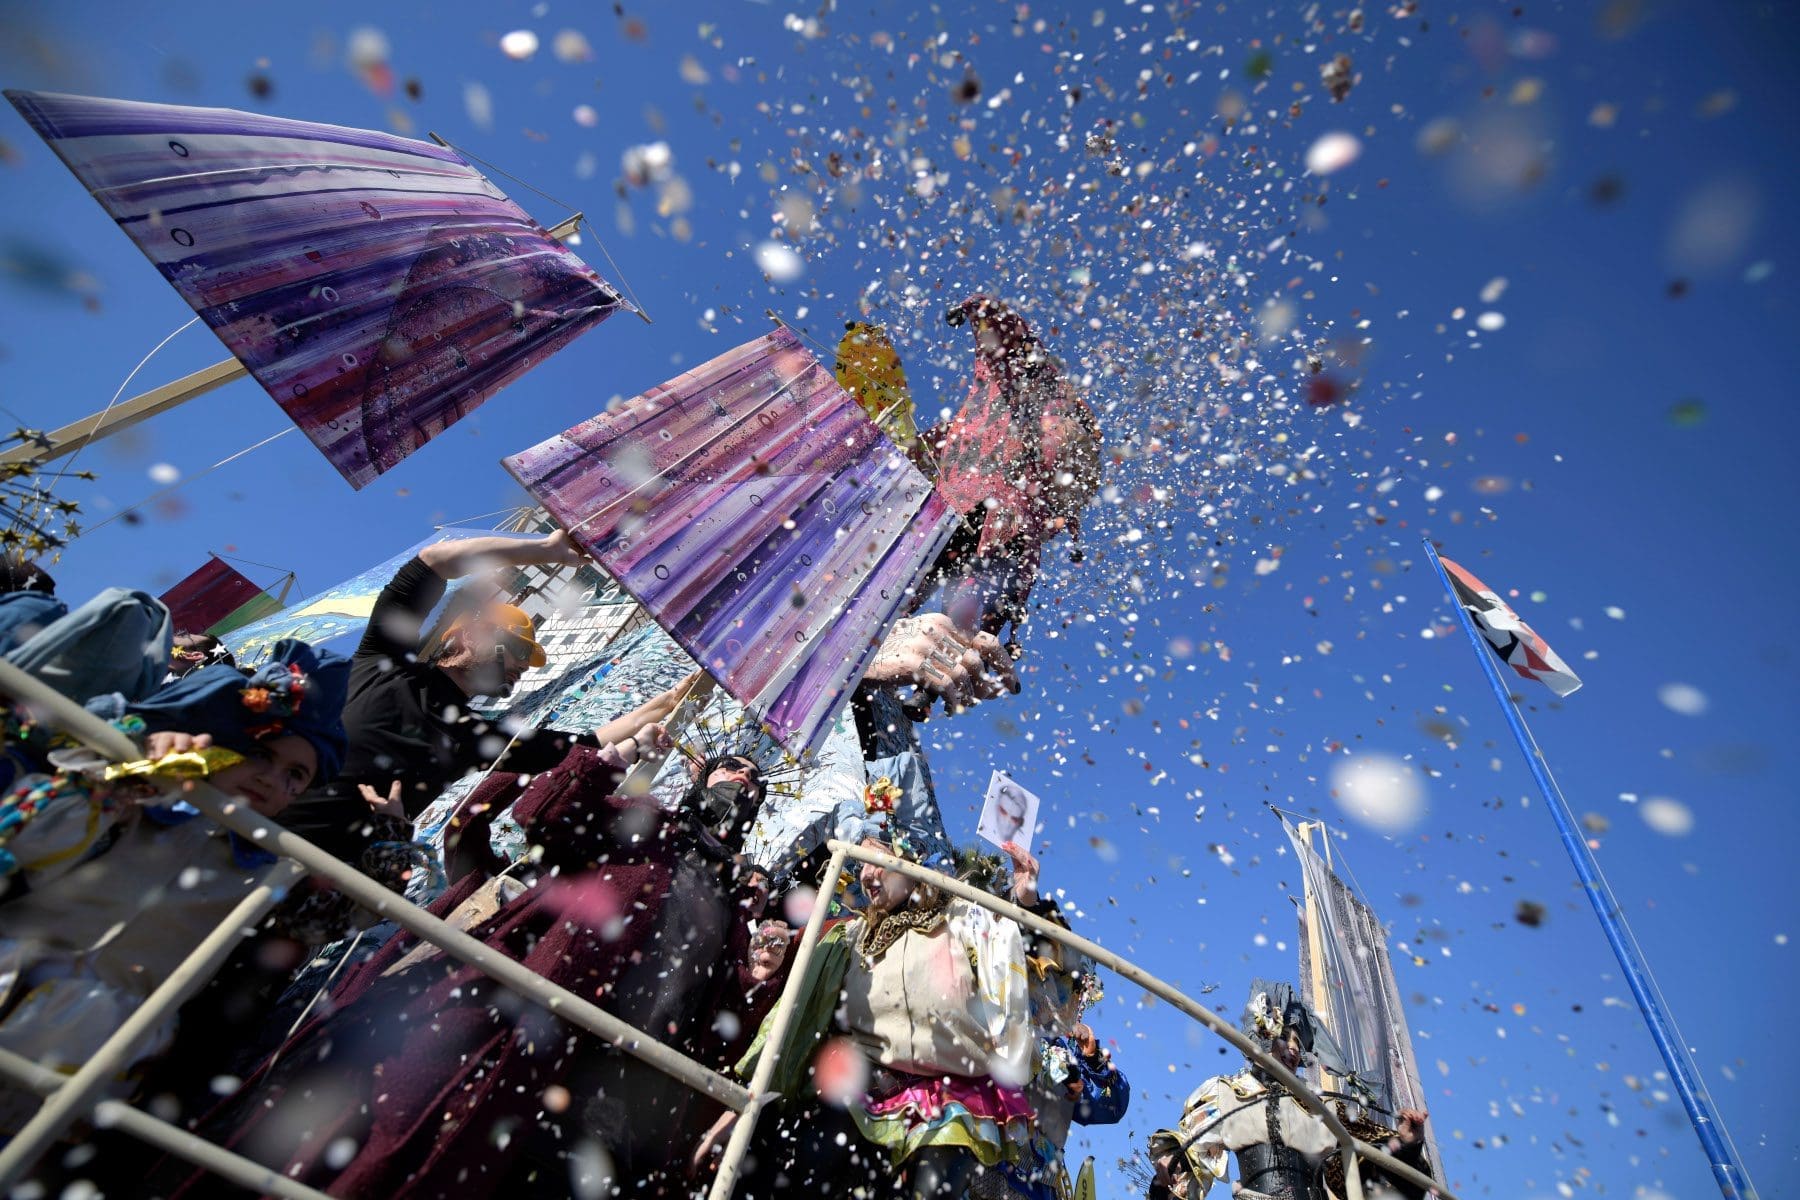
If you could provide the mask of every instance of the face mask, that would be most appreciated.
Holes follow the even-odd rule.
[[[726,839],[735,833],[741,806],[748,789],[740,781],[726,780],[703,789],[699,801],[698,812],[702,824],[721,839]]]

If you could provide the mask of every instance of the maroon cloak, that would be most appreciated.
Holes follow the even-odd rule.
[[[477,1199],[508,1185],[522,1146],[568,1105],[568,1097],[552,1091],[598,1040],[564,1023],[473,969],[439,955],[392,976],[383,974],[419,943],[402,932],[348,976],[330,998],[330,1011],[316,1018],[204,1122],[215,1141],[336,1196]],[[467,808],[479,814],[464,834],[465,843],[516,793],[512,812],[541,853],[534,886],[469,932],[541,976],[614,1012],[618,980],[665,950],[645,949],[694,833],[681,814],[614,794],[623,772],[608,752],[577,745],[563,764],[519,789],[516,776],[492,776]],[[431,909],[444,918],[488,878],[478,869],[465,874]],[[671,1025],[691,1024],[714,996],[709,986],[686,998],[689,1011]],[[174,1194],[185,1197],[214,1194],[218,1178],[198,1175]],[[685,1028],[646,1030],[679,1042]]]

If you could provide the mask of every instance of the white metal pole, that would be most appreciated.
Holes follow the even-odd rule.
[[[213,1172],[259,1195],[273,1195],[287,1200],[334,1200],[321,1191],[283,1176],[273,1170],[216,1146],[196,1135],[159,1120],[118,1100],[101,1101],[93,1110],[93,1123],[98,1127],[115,1128],[143,1142]],[[48,1098],[64,1083],[63,1077],[8,1050],[0,1049],[0,1078],[9,1078],[15,1083]]]
[[[127,735],[16,665],[0,657],[0,691],[20,702],[34,719],[63,730],[116,762],[127,762],[142,756],[139,747]]]
[[[748,1087],[752,1098],[735,1123],[709,1193],[709,1200],[728,1200],[737,1183],[738,1173],[763,1109],[772,1098],[768,1090],[800,998],[800,992],[821,935],[824,921],[836,894],[849,849],[839,842],[834,848],[784,988],[771,1015],[770,1029]]]
[[[115,1078],[129,1070],[146,1038],[217,972],[228,955],[287,890],[304,872],[289,861],[273,865],[261,881],[196,947],[69,1079],[51,1095],[13,1139],[0,1149],[0,1194],[13,1186],[72,1124],[89,1112]]]

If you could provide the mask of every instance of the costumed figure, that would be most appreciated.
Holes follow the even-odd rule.
[[[1036,1061],[1027,1094],[1036,1115],[1031,1159],[1005,1166],[995,1178],[982,1180],[972,1195],[993,1200],[1066,1200],[1076,1192],[1063,1156],[1072,1125],[1112,1125],[1124,1119],[1130,1103],[1130,1083],[1086,1022],[1085,1013],[1105,996],[1098,970],[1086,957],[1050,938],[1027,934],[1025,942],[1031,1021],[1036,1041]],[[1035,915],[1067,929],[1069,924],[1054,899],[1039,895],[1039,865],[1035,857],[1010,842],[1003,848],[1014,864],[1008,899]]]
[[[771,1085],[790,1102],[759,1124],[749,1170],[736,1195],[762,1200],[814,1190],[833,1195],[960,1197],[1003,1164],[1028,1162],[1033,1112],[1025,1093],[1034,1051],[1022,933],[1014,923],[895,872],[864,864],[857,879],[868,904],[859,915],[830,929],[816,952]],[[904,835],[891,832],[861,843],[920,861]],[[729,1114],[713,1128],[697,1157],[702,1161],[722,1142],[732,1120]],[[737,1071],[749,1078],[765,1045],[766,1027]],[[954,866],[934,855],[923,864],[942,871]],[[874,796],[870,817],[881,817],[882,796]],[[820,1097],[804,1099],[809,1077]],[[867,1081],[846,1088],[844,1076]]]
[[[275,857],[211,822],[179,798],[182,782],[200,778],[272,819],[317,779],[329,778],[343,759],[346,739],[340,716],[350,667],[347,659],[289,640],[276,644],[273,659],[251,678],[224,664],[201,668],[139,701],[109,695],[89,704],[143,746],[143,760],[114,765],[79,746],[50,750],[50,771],[18,779],[0,805],[0,1045],[54,1070],[79,1067],[255,886]],[[0,1129],[37,1106],[14,1093],[0,1103]],[[136,1050],[139,1061],[169,1042],[167,1025]]]
[[[1149,1194],[1152,1200],[1201,1200],[1214,1182],[1228,1178],[1228,1153],[1237,1157],[1237,1176],[1231,1185],[1236,1200],[1339,1200],[1346,1195],[1338,1144],[1329,1129],[1278,1082],[1254,1065],[1236,1075],[1210,1078],[1188,1097],[1178,1128],[1159,1130],[1150,1138],[1150,1156],[1156,1172]],[[1289,1070],[1297,1073],[1310,1056],[1333,1074],[1345,1073],[1337,1047],[1327,1031],[1287,983],[1269,984],[1258,980],[1241,1026]],[[1381,1148],[1427,1175],[1423,1130],[1427,1113],[1402,1109],[1397,1130],[1365,1118],[1351,1119],[1340,1101],[1336,1114],[1358,1139]],[[1365,1163],[1358,1169],[1366,1195],[1399,1195],[1414,1200],[1425,1193]]]
[[[915,409],[905,372],[894,346],[882,326],[851,320],[836,348],[835,378],[841,387],[852,394],[873,422],[929,477],[934,472],[928,449],[917,431]]]
[[[1101,471],[1098,420],[1023,319],[995,298],[977,294],[950,308],[945,319],[954,325],[970,324],[977,341],[974,379],[968,399],[937,440],[937,491],[966,519],[935,567],[923,607],[946,612],[961,626],[994,633],[1023,624],[1044,545],[1064,529],[1079,537],[1079,514],[1097,490]]]

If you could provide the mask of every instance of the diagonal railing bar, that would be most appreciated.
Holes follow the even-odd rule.
[[[17,1182],[69,1127],[90,1112],[115,1079],[128,1069],[150,1036],[217,972],[225,960],[304,872],[290,862],[272,865],[262,879],[149,995],[39,1109],[4,1147],[0,1147],[0,1194]]]
[[[817,894],[785,985],[770,1019],[770,1031],[749,1083],[752,1100],[736,1121],[709,1194],[709,1200],[727,1200],[735,1188],[740,1168],[763,1107],[776,1098],[768,1092],[779,1057],[779,1050],[786,1037],[816,948],[848,853],[848,848],[834,841],[825,879],[830,883]]]
[[[182,797],[210,818],[262,848],[288,857],[310,874],[323,879],[360,906],[389,919],[441,950],[446,956],[473,967],[564,1020],[595,1035],[732,1110],[742,1112],[752,1101],[748,1089],[688,1058],[581,997],[558,986],[396,894],[330,854],[227,797],[203,781],[194,783]],[[14,665],[0,659],[0,692],[15,699],[39,721],[60,729],[116,761],[128,761],[142,752],[121,732]],[[92,1101],[60,1088],[20,1134],[0,1152],[0,1190],[8,1187],[83,1114]],[[246,899],[177,970],[184,984],[174,988],[175,979],[156,990],[128,1021],[149,1029],[172,1014],[185,998],[185,986],[203,984],[218,964],[183,975],[203,950],[242,936]],[[91,1074],[104,1078],[91,1060],[70,1082]],[[126,1032],[124,1028],[101,1049],[106,1052]]]
[[[724,1105],[740,1112],[751,1101],[748,1090],[681,1054],[588,1001],[547,980],[475,938],[414,905],[304,839],[208,787],[198,787],[185,798],[201,812],[266,849],[294,859],[361,906],[397,924],[437,947],[447,956],[474,967],[503,985]]]
[[[334,1200],[326,1194],[243,1157],[119,1101],[103,1100],[94,1107],[91,1120],[96,1127],[117,1129],[149,1145],[211,1171],[259,1195],[272,1195],[287,1200]],[[16,1085],[49,1099],[63,1086],[64,1077],[13,1052],[0,1047],[0,1079],[11,1079]]]
[[[833,856],[798,952],[797,967],[809,960],[823,927],[821,910],[835,894],[846,858],[900,873],[1012,920],[1026,930],[1069,947],[1165,1001],[1225,1039],[1290,1092],[1303,1107],[1320,1118],[1337,1141],[1345,1164],[1346,1200],[1363,1200],[1357,1160],[1366,1160],[1444,1200],[1458,1200],[1433,1179],[1385,1151],[1355,1139],[1334,1111],[1306,1084],[1234,1026],[1176,988],[1094,942],[971,885],[878,850],[832,839],[826,844]],[[727,1200],[754,1132],[752,1126],[771,1097],[758,1096],[737,1120],[709,1200]],[[804,974],[796,968],[773,1011],[771,1029],[785,1034]],[[773,1035],[767,1041],[750,1087],[753,1092],[763,1091],[772,1075],[781,1044]]]

